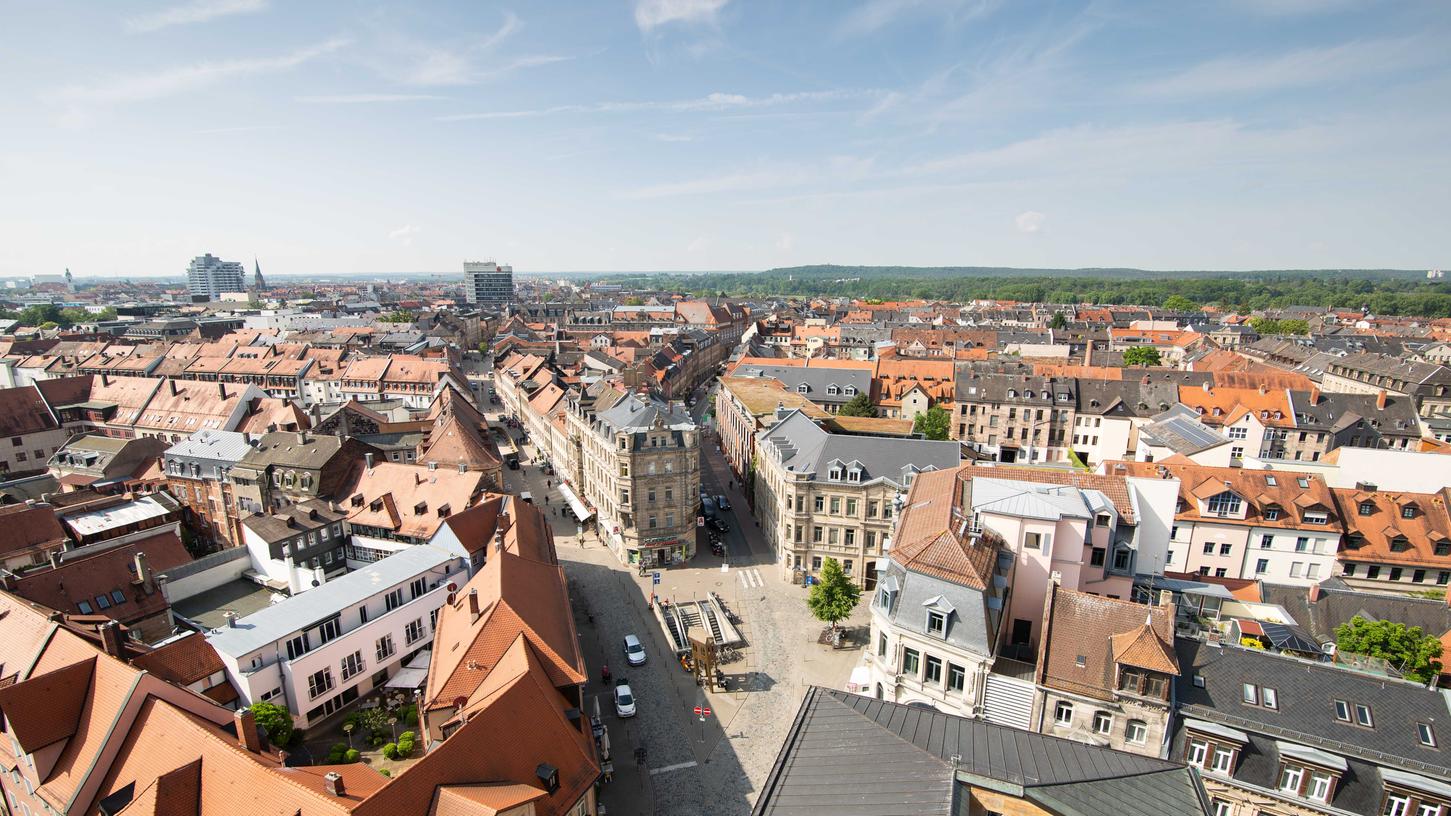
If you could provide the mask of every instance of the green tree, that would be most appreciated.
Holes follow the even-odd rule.
[[[1123,364],[1127,367],[1140,365],[1145,366],[1157,366],[1161,364],[1161,355],[1159,349],[1149,346],[1135,346],[1123,351]]]
[[[1064,329],[1067,325],[1067,320],[1065,316],[1062,312],[1055,312],[1048,325],[1052,329]]]
[[[922,434],[925,438],[933,440],[945,440],[949,438],[951,418],[948,412],[940,406],[933,406],[926,411],[918,414],[914,419],[913,428],[914,432]]]
[[[623,305],[630,306],[639,306],[643,305],[643,299],[637,296],[631,296],[624,299]]]
[[[397,310],[378,319],[382,322],[393,323],[412,323],[416,317],[412,312],[404,310]]]
[[[258,725],[264,729],[273,745],[284,746],[288,744],[293,734],[294,728],[294,723],[291,715],[285,707],[270,702],[260,701],[250,706]]]
[[[842,406],[837,413],[841,416],[862,417],[876,417],[878,413],[876,408],[872,404],[867,394],[858,394]]]
[[[1198,310],[1198,304],[1188,298],[1178,294],[1173,294],[1165,299],[1163,305],[1165,309],[1177,312],[1189,312]]]
[[[31,326],[41,326],[47,323],[59,324],[62,318],[61,310],[53,304],[37,304],[25,308],[19,314],[18,318],[21,324]]]
[[[1442,644],[1439,639],[1426,633],[1419,627],[1409,627],[1402,623],[1387,620],[1369,621],[1358,615],[1336,628],[1336,642],[1339,650],[1384,659],[1408,679],[1418,682],[1428,682],[1441,673]]]
[[[1288,335],[1306,335],[1310,334],[1308,321],[1303,319],[1280,319],[1280,333]]]
[[[827,557],[823,564],[819,580],[811,586],[807,601],[808,608],[815,618],[829,624],[834,634],[839,622],[849,616],[860,599],[860,589],[843,571],[841,565],[835,558]]]

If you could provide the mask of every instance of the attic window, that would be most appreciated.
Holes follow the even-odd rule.
[[[1364,501],[1358,504],[1358,511],[1360,516],[1369,516],[1373,514],[1375,508],[1373,503],[1369,501]]]
[[[855,483],[859,483],[861,481],[862,471],[860,468],[854,467],[848,470],[847,477],[848,481]]]
[[[809,393],[810,389],[809,385],[805,383],[802,383],[797,386],[798,393]]]
[[[835,384],[831,384],[827,387],[826,391],[828,395],[837,395],[840,391],[839,387]]]
[[[1017,393],[1015,389],[1008,389],[1007,394],[1008,398],[1017,398]]]
[[[842,476],[842,472],[840,468],[836,467],[832,467],[829,472],[829,479],[833,481],[840,481]]]
[[[849,396],[853,396],[858,393],[858,389],[854,385],[849,385],[845,388],[844,393]]]
[[[1402,507],[1401,514],[1402,519],[1414,519],[1417,514],[1417,508],[1412,503]]]
[[[926,629],[927,634],[936,637],[945,637],[946,617],[944,613],[936,611],[929,611],[927,614]]]
[[[1301,489],[1309,489],[1310,486],[1308,478],[1304,477],[1298,477],[1296,481],[1298,485]]]
[[[1265,481],[1267,485],[1272,487],[1277,486],[1277,482],[1276,478],[1272,475],[1265,475]]]

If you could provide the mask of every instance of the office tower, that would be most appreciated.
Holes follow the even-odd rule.
[[[471,304],[500,307],[514,300],[514,292],[512,266],[499,264],[492,262],[464,262],[466,301]]]
[[[187,283],[190,293],[194,299],[216,300],[222,292],[244,292],[244,266],[238,262],[224,261],[208,253],[191,260],[187,272]]]

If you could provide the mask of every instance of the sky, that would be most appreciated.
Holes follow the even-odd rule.
[[[176,275],[199,253],[260,264],[271,275],[460,271],[464,259],[510,262],[517,271],[746,270],[814,263],[1047,267],[1129,266],[1154,269],[1437,268],[1451,265],[1451,3],[1360,0],[1216,0],[1053,2],[990,0],[602,0],[518,3],[219,0],[105,2],[4,0],[0,52],[0,276],[74,272],[78,277]]]

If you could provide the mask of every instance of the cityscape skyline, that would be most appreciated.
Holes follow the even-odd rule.
[[[456,270],[460,259],[487,251],[525,271],[742,270],[817,263],[1155,269],[1438,268],[1446,266],[1437,195],[1451,178],[1444,99],[1451,95],[1451,61],[1437,45],[1451,27],[1451,10],[1439,3],[1234,2],[1163,9],[1125,2],[1059,3],[1047,14],[1007,3],[885,0],[779,7],[728,0],[644,0],[623,4],[377,6],[363,13],[335,3],[298,9],[262,0],[198,0],[99,13],[69,2],[21,7],[1,37],[14,67],[0,79],[8,140],[0,156],[0,179],[14,194],[0,201],[0,218],[14,230],[0,250],[0,275],[179,276],[198,250],[230,258],[269,257],[269,276]],[[48,48],[35,30],[66,37],[68,49]]]

